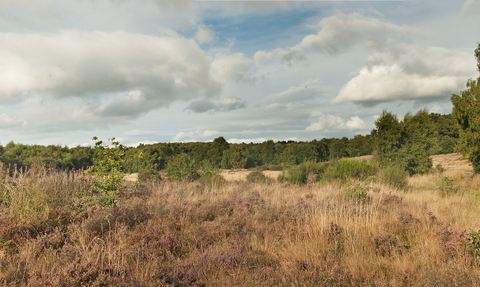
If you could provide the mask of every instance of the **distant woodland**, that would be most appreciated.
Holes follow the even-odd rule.
[[[260,166],[289,166],[301,164],[305,162],[324,162],[332,159],[370,155],[374,152],[374,148],[382,149],[386,143],[373,140],[381,137],[380,130],[385,127],[376,128],[368,135],[357,135],[353,138],[325,138],[308,142],[284,141],[275,142],[271,140],[260,143],[252,143],[230,144],[223,137],[219,137],[210,142],[174,143],[161,143],[146,145],[141,144],[137,147],[124,147],[125,155],[122,164],[124,172],[133,173],[144,169],[152,171],[159,171],[165,169],[168,163],[176,156],[180,154],[187,154],[190,161],[199,164],[206,160],[218,168],[227,169],[250,168]],[[95,151],[94,147],[83,147],[79,146],[72,148],[53,145],[46,146],[36,145],[27,145],[19,143],[10,142],[4,146],[0,145],[0,161],[10,167],[24,168],[35,162],[53,168],[66,170],[87,168],[92,165]],[[442,115],[435,113],[427,113],[424,109],[415,115],[407,114],[402,121],[390,113],[385,111],[381,118],[377,119],[376,124],[380,124],[389,116],[393,116],[398,125],[393,132],[397,141],[393,146],[404,146],[409,139],[405,139],[410,125],[410,134],[416,131],[423,133],[414,140],[419,141],[425,140],[425,136],[434,141],[431,147],[427,148],[427,154],[445,154],[453,152],[459,137],[459,130],[457,122],[451,114]],[[388,156],[388,150],[382,153]]]

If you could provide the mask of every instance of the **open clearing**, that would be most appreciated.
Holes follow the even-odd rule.
[[[473,170],[472,164],[459,153],[451,153],[453,154],[435,155],[430,157],[432,161],[434,169],[438,164],[442,165],[445,171],[455,171],[472,172]],[[220,175],[230,182],[241,181],[246,181],[248,174],[252,171],[245,169],[238,169],[232,170],[226,169],[221,171]],[[269,177],[276,180],[279,174],[280,174],[284,171],[263,171],[263,174],[267,177]],[[350,159],[354,160],[370,162],[374,157],[371,155],[367,155],[365,156],[355,157]]]

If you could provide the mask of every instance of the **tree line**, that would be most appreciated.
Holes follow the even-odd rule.
[[[122,165],[124,171],[130,173],[145,169],[155,171],[163,170],[174,157],[180,154],[187,154],[191,161],[199,164],[205,160],[219,168],[227,169],[250,168],[258,166],[289,166],[296,165],[306,162],[324,162],[332,159],[370,155],[374,152],[375,147],[380,148],[380,142],[374,140],[377,135],[378,131],[374,130],[370,135],[357,135],[352,138],[324,138],[320,140],[306,141],[277,141],[269,140],[262,143],[252,143],[230,144],[223,137],[219,137],[210,142],[172,143],[141,144],[136,147],[124,147],[125,153]],[[45,146],[37,145],[27,145],[19,143],[10,142],[4,146],[0,145],[0,161],[7,165],[24,168],[36,162],[57,169],[77,169],[86,168],[92,165],[96,150],[92,147],[83,147],[79,146],[71,148],[54,145]],[[438,144],[431,150],[435,154],[452,152],[459,136],[455,121],[452,115],[444,115],[422,111],[422,118],[417,120],[428,126],[434,139]],[[384,120],[377,120],[379,125]],[[412,119],[418,119],[416,114]]]

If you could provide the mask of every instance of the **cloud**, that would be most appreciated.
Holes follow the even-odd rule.
[[[217,136],[221,135],[221,133],[217,131],[209,130],[205,130],[203,133],[198,130],[195,131],[183,132],[176,133],[178,134],[172,139],[175,141],[196,141],[196,138],[208,138],[210,139]]]
[[[321,91],[321,87],[319,79],[311,79],[304,82],[297,86],[291,86],[286,90],[276,94],[271,95],[265,98],[265,102],[274,102],[267,107],[274,108],[279,107],[278,103],[288,104],[289,103],[295,104],[301,102],[312,99],[316,97],[320,96]]]
[[[471,52],[463,49],[449,49],[434,47],[421,48],[421,47],[408,46],[401,54],[383,53],[377,53],[369,57],[366,64],[361,68],[360,73],[342,87],[338,95],[334,100],[335,103],[350,101],[367,106],[371,106],[383,102],[389,102],[401,100],[417,100],[430,101],[449,96],[453,93],[458,92],[468,79],[475,75],[475,64],[472,60]]]
[[[65,30],[56,33],[32,33],[28,34],[0,33],[0,99],[7,103],[27,98],[33,94],[41,95],[45,98],[59,98],[108,99],[114,95],[123,93],[128,95],[113,100],[110,104],[102,109],[101,115],[123,115],[136,116],[178,100],[187,100],[199,97],[210,97],[218,95],[221,85],[210,77],[210,61],[194,40],[181,37],[177,35],[169,36],[155,36],[123,32],[112,32]]]
[[[213,113],[218,112],[227,112],[239,109],[246,108],[246,102],[241,99],[237,97],[232,97],[230,98],[226,98],[222,100],[216,100],[204,99],[192,102],[186,109],[191,110],[197,113],[202,113],[209,112]]]
[[[272,52],[258,51],[254,54],[253,60],[254,58],[254,61],[257,66],[261,66],[269,62],[273,59],[274,55]]]
[[[357,13],[348,14],[340,13],[330,17],[323,18],[318,26],[322,29],[318,33],[306,36],[296,47],[303,49],[307,48],[331,54],[347,51],[356,48],[382,49],[386,47],[391,47],[397,43],[411,42],[414,37],[421,34],[418,29],[406,26],[399,26],[380,19],[367,17]]]
[[[195,37],[199,42],[200,43],[207,43],[212,42],[215,38],[216,40],[216,35],[214,31],[205,26],[199,26],[196,34]]]
[[[468,15],[476,15],[480,14],[480,1],[476,0],[466,0],[462,6],[462,12]]]
[[[253,61],[245,56],[243,53],[234,53],[232,54],[220,54],[215,57],[211,64],[211,74],[213,79],[218,82],[223,83],[231,80],[244,81],[253,81],[254,79],[248,75],[252,67]]]
[[[326,132],[335,131],[347,130],[351,131],[358,130],[365,130],[365,124],[362,119],[357,116],[351,117],[351,120],[345,123],[339,116],[328,114],[320,114],[318,122],[312,123],[306,129],[307,132],[322,131]]]
[[[10,115],[3,113],[1,114],[0,115],[0,129],[7,129],[5,130],[15,129],[27,126],[28,124],[29,123],[25,120],[22,119],[12,118]]]

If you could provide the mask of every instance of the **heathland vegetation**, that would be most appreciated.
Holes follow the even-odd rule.
[[[480,286],[480,178],[475,174],[480,168],[479,79],[468,81],[467,90],[452,96],[453,110],[451,115],[430,114],[425,110],[407,114],[401,120],[392,112],[384,111],[377,120],[371,134],[350,139],[325,139],[309,142],[266,142],[259,144],[230,144],[220,137],[209,143],[166,143],[128,148],[113,139],[107,143],[97,140],[95,147],[32,146],[10,143],[0,149],[0,286],[320,286]],[[251,168],[244,181],[226,181],[219,169]],[[124,181],[124,174],[138,171],[138,182]],[[369,161],[351,157],[373,154]],[[265,174],[277,169],[278,177],[273,179]],[[480,72],[480,43],[476,55]],[[463,154],[448,154],[456,150]]]

